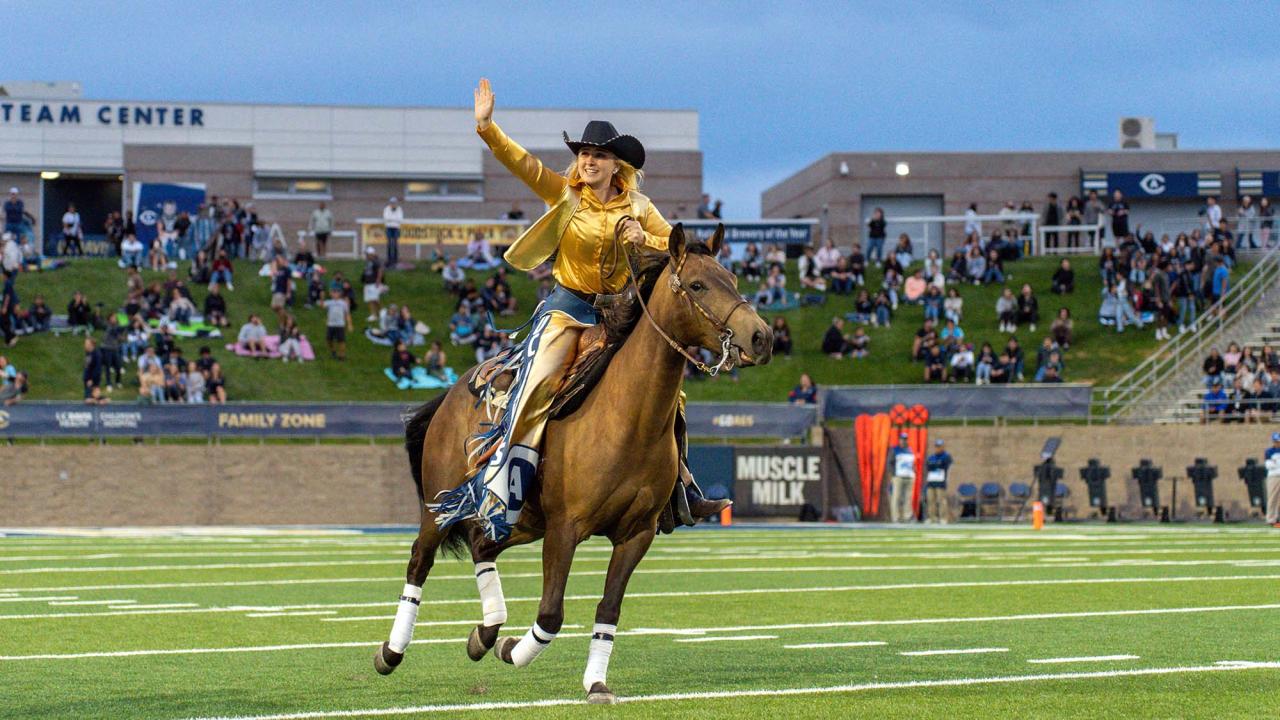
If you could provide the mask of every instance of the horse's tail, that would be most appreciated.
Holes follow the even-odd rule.
[[[425,438],[432,420],[448,395],[448,390],[441,393],[418,408],[406,423],[405,434],[405,447],[409,456],[411,473],[419,501],[419,510],[425,502],[422,472]],[[445,535],[438,548],[451,556],[460,557],[467,546],[467,539],[459,523],[445,529]]]

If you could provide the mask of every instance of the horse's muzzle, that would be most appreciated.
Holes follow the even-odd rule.
[[[736,363],[738,367],[768,364],[771,360],[773,344],[773,334],[771,328],[760,322],[760,327],[753,332],[751,336],[750,349],[735,345],[733,349]]]

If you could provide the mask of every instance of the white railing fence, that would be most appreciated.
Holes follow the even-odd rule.
[[[902,225],[919,226],[919,233],[908,233],[919,256],[924,257],[929,250],[937,250],[941,256],[947,255],[943,235],[947,225],[958,226],[954,230],[956,237],[962,237],[964,224],[975,219],[981,226],[980,236],[985,240],[989,238],[994,227],[1016,226],[1019,231],[1019,237],[1025,240],[1036,237],[1040,216],[1036,213],[1021,212],[1012,214],[989,214],[972,216],[958,215],[914,216],[884,216],[887,224],[901,227]],[[891,252],[897,241],[896,237],[891,236],[886,238],[885,253]],[[1029,233],[1024,235],[1021,231],[1023,225],[1029,225]],[[864,229],[871,218],[868,216],[862,220]]]
[[[360,257],[359,243],[356,231],[335,231],[330,234],[326,253],[327,257],[348,259]],[[311,248],[315,250],[314,232],[299,230],[297,234],[298,247],[309,239]]]

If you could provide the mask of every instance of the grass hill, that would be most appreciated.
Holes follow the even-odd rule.
[[[355,313],[357,330],[349,340],[349,360],[343,363],[330,360],[324,349],[324,310],[293,308],[305,335],[312,340],[320,360],[302,364],[240,358],[222,349],[251,311],[261,313],[271,332],[275,331],[267,279],[255,275],[260,263],[240,260],[235,267],[235,291],[226,294],[233,327],[224,340],[180,340],[186,357],[194,357],[200,344],[209,344],[224,367],[229,398],[234,401],[413,401],[431,395],[429,391],[399,391],[382,373],[389,364],[390,349],[370,343],[360,334],[367,313],[362,306]],[[778,357],[767,367],[746,369],[738,378],[695,379],[685,384],[691,400],[783,400],[802,372],[809,372],[819,385],[921,383],[921,366],[908,360],[912,336],[922,323],[923,311],[919,306],[901,306],[889,328],[869,328],[871,357],[858,360],[828,358],[819,351],[821,336],[833,317],[852,310],[852,298],[831,295],[825,305],[786,311],[796,347],[791,357]],[[1037,334],[1019,333],[1019,340],[1033,363],[1034,352],[1059,307],[1069,307],[1075,320],[1075,342],[1066,357],[1065,379],[1069,382],[1107,383],[1119,377],[1156,345],[1152,332],[1132,329],[1120,334],[1095,322],[1101,289],[1093,258],[1080,258],[1076,264],[1077,286],[1074,295],[1061,297],[1049,293],[1049,279],[1057,265],[1056,258],[1030,258],[1008,265],[1014,290],[1029,282],[1039,298],[1043,321]],[[82,338],[44,333],[23,337],[16,347],[0,350],[31,377],[31,399],[79,400],[81,396]],[[40,293],[57,314],[64,311],[73,291],[85,291],[91,304],[103,301],[108,309],[118,306],[125,296],[125,274],[109,259],[74,259],[67,268],[45,273],[24,273],[18,277],[18,291],[24,305]],[[453,310],[453,298],[444,291],[440,276],[421,268],[389,274],[387,303],[408,304],[416,318],[431,326],[431,338],[444,341],[450,365],[460,372],[473,363],[469,349],[448,347],[447,321]],[[999,350],[1008,338],[997,331],[994,303],[1002,288],[963,286],[965,337],[977,347],[988,340]],[[519,325],[534,307],[536,287],[521,275],[512,279],[521,310],[518,318],[501,318],[498,324]],[[357,261],[331,261],[326,266],[358,278],[360,265]],[[112,394],[115,402],[136,400],[136,378]],[[193,287],[194,300],[199,308],[207,290]],[[146,282],[165,279],[162,274],[145,272]],[[878,272],[867,277],[869,287],[879,287]],[[792,266],[789,287],[799,286]],[[489,273],[476,273],[477,285]]]

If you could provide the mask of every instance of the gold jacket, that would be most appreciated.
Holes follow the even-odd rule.
[[[646,246],[666,251],[671,227],[649,200],[639,192],[623,190],[608,202],[602,203],[591,189],[580,180],[573,181],[545,167],[540,160],[506,135],[494,122],[485,129],[477,131],[499,161],[552,208],[519,237],[503,255],[506,260],[519,270],[529,271],[558,251],[552,274],[560,285],[580,292],[610,294],[620,292],[629,278],[625,261],[616,257],[613,249],[615,224],[625,215],[630,215],[642,225]]]

